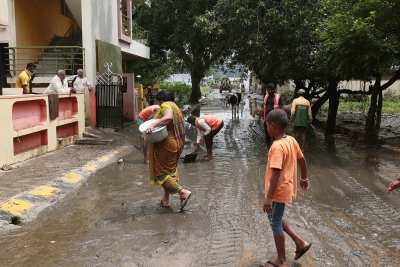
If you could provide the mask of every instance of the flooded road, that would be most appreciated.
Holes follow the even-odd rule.
[[[179,211],[179,195],[172,196],[170,209],[155,205],[162,195],[162,187],[149,185],[147,166],[142,163],[142,154],[139,150],[124,157],[124,166],[114,163],[98,171],[88,179],[87,183],[62,200],[40,214],[35,221],[10,230],[0,232],[0,266],[138,266],[142,267],[183,266],[256,266],[277,256],[267,217],[262,211],[265,168],[267,159],[262,127],[254,123],[250,108],[251,98],[246,98],[246,104],[239,119],[233,119],[229,108],[225,111],[219,106],[202,108],[202,114],[215,114],[224,118],[225,126],[214,139],[213,161],[204,161],[205,147],[200,147],[198,161],[185,164],[180,160],[178,167],[182,185],[193,193],[184,211]],[[400,266],[400,233],[398,229],[400,217],[400,191],[387,195],[386,190],[389,182],[398,178],[400,153],[377,148],[369,150],[359,148],[346,137],[337,136],[328,142],[318,130],[313,134],[309,134],[306,155],[311,190],[304,192],[299,191],[298,198],[286,208],[286,217],[301,237],[313,244],[309,252],[297,262],[293,260],[295,247],[288,236],[286,244],[289,266]],[[197,130],[187,128],[187,144],[184,153],[193,150]]]

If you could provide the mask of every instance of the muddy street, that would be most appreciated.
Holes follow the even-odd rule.
[[[63,199],[42,212],[34,221],[14,228],[0,231],[0,266],[138,266],[142,267],[183,266],[256,266],[276,257],[275,245],[267,216],[262,210],[264,199],[264,178],[267,159],[263,129],[255,123],[251,113],[262,103],[256,98],[244,96],[245,102],[237,117],[232,117],[231,108],[222,108],[219,94],[216,89],[207,100],[209,105],[201,110],[202,114],[216,114],[224,119],[225,126],[214,138],[213,161],[206,161],[201,158],[206,154],[205,147],[200,148],[197,162],[184,164],[181,159],[178,166],[182,185],[193,193],[184,211],[179,211],[180,200],[177,195],[171,196],[171,208],[155,205],[162,195],[162,187],[149,184],[147,165],[143,164],[142,152],[138,150],[125,156],[123,164],[113,163],[93,174],[85,184]],[[294,261],[295,247],[287,235],[286,251],[290,266],[400,266],[400,233],[398,229],[400,201],[400,191],[386,195],[387,184],[398,178],[400,153],[389,149],[365,149],[353,144],[347,137],[337,136],[328,141],[318,129],[308,134],[306,158],[311,189],[305,192],[299,191],[297,199],[286,208],[285,215],[300,236],[313,244],[309,252],[298,261]],[[196,139],[196,129],[188,127],[184,154],[192,150]]]

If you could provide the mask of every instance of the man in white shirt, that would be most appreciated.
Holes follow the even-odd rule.
[[[68,81],[71,81],[71,86],[78,92],[85,92],[85,88],[87,87],[90,92],[92,90],[92,86],[85,76],[84,77],[84,73],[83,69],[78,69],[77,71],[77,75],[67,78]]]
[[[66,77],[65,71],[63,70],[59,70],[57,75],[52,79],[48,87],[44,92],[46,94],[58,93],[59,94],[65,94],[76,93],[76,90],[73,88],[68,88],[68,83],[65,77]]]

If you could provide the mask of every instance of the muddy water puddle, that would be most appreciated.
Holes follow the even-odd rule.
[[[139,150],[124,157],[124,165],[112,164],[93,174],[85,184],[67,197],[40,214],[35,221],[0,234],[0,266],[217,266],[256,266],[276,256],[272,235],[266,215],[262,211],[265,168],[267,159],[262,128],[255,124],[247,101],[247,109],[242,118],[232,119],[229,108],[225,111],[219,107],[203,108],[202,113],[214,113],[224,118],[225,126],[214,139],[213,160],[208,162],[202,159],[206,152],[204,147],[200,148],[197,162],[184,164],[181,159],[178,166],[182,186],[194,192],[184,211],[179,211],[179,199],[177,195],[171,196],[171,208],[154,205],[162,193],[161,187],[148,184],[148,167],[142,163],[142,154]],[[287,205],[286,217],[300,236],[313,244],[311,250],[299,261],[292,260],[296,248],[288,236],[285,243],[290,266],[400,266],[400,235],[397,230],[399,218],[400,198],[399,191],[386,196],[386,188],[390,180],[396,179],[399,155],[385,150],[366,150],[355,147],[346,139],[339,137],[328,143],[318,129],[314,135],[309,135],[306,155],[311,186],[308,192],[298,192],[298,198],[291,204]],[[184,153],[193,149],[197,129],[187,128],[187,144]]]

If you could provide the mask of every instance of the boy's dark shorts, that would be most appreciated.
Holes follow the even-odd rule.
[[[307,131],[307,127],[301,126],[294,126],[293,128],[293,132],[295,133],[299,132],[300,133],[306,133]]]

